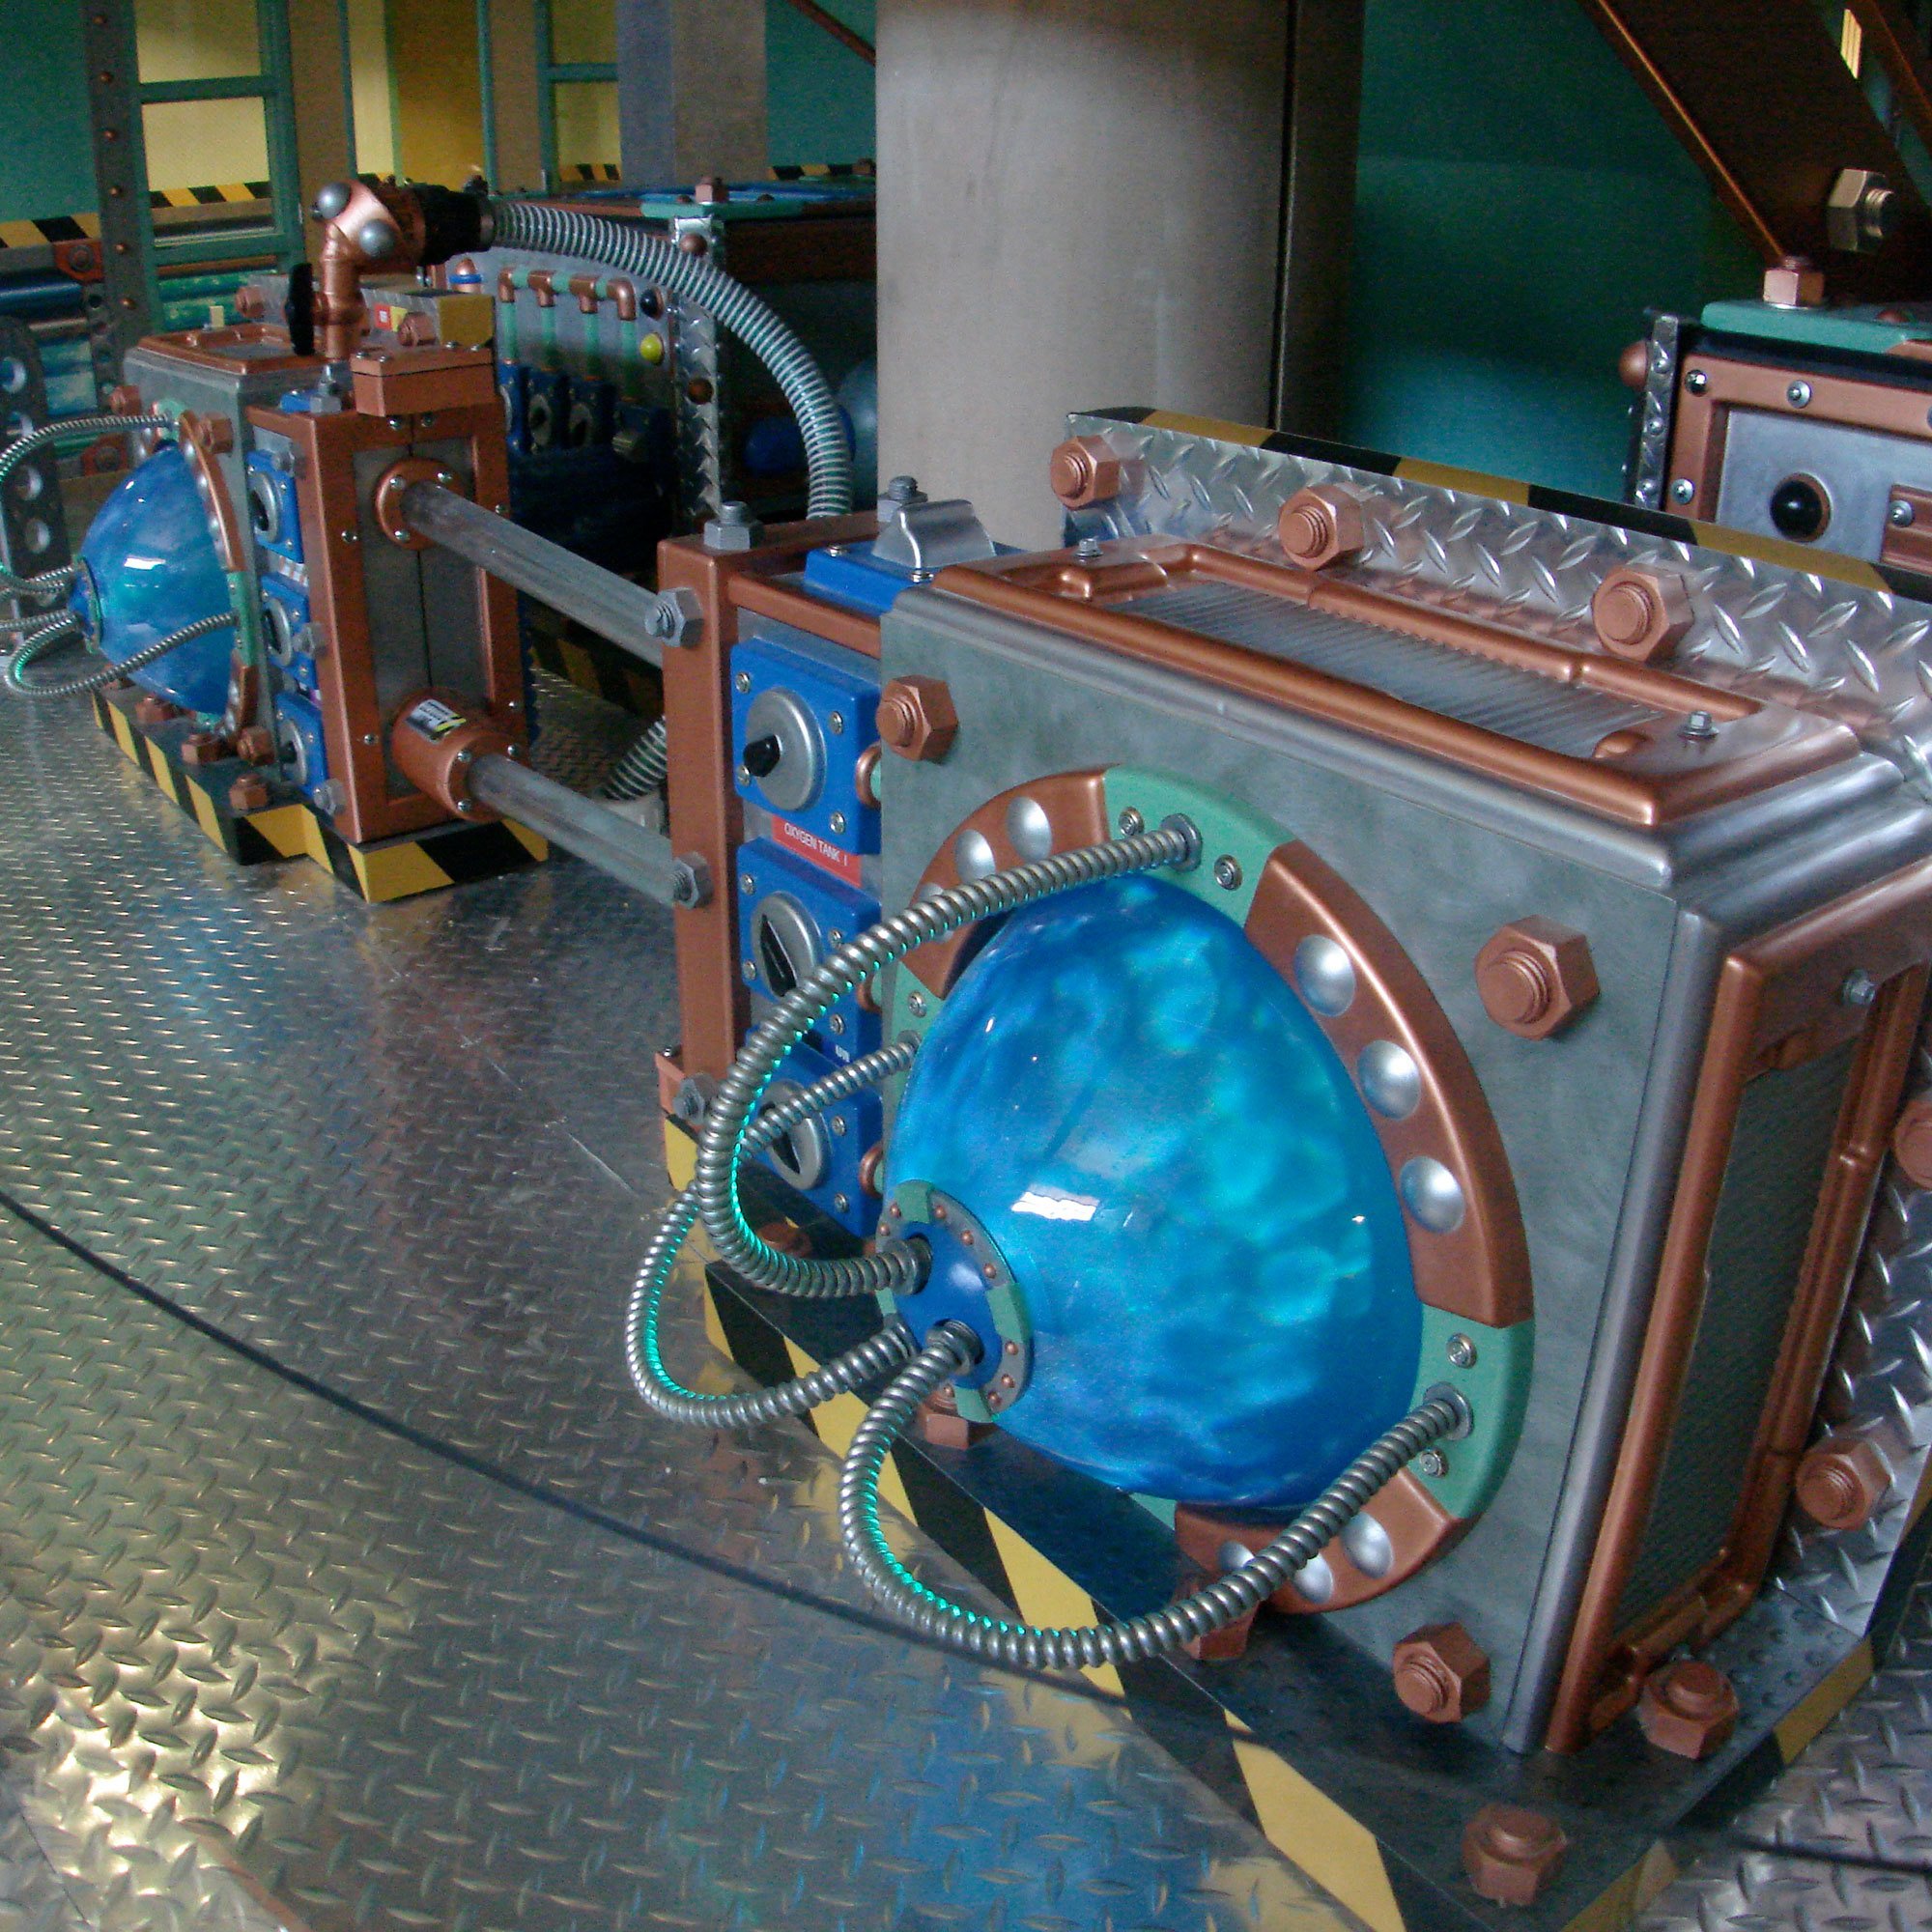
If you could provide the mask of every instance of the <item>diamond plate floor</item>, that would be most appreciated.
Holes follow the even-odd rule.
[[[569,862],[383,909],[364,906],[309,865],[235,869],[106,747],[76,709],[0,710],[0,1191],[206,1331],[10,1217],[0,1217],[0,1926],[423,1926],[1222,1927],[1336,1922],[1334,1909],[1108,1706],[914,1649],[867,1626],[836,1561],[829,1462],[802,1432],[722,1452],[640,1414],[618,1369],[614,1316],[661,1187],[651,1054],[670,1031],[668,920]],[[1932,1620],[1921,1604],[1900,1660],[1726,1846],[1658,1903],[1651,1924],[1932,1927],[1927,1839]],[[587,786],[626,728],[554,685],[548,758]]]

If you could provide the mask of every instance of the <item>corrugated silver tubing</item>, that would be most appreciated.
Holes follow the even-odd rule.
[[[857,1571],[885,1606],[916,1634],[982,1659],[1028,1669],[1127,1664],[1176,1651],[1240,1619],[1292,1578],[1415,1456],[1467,1420],[1456,1403],[1439,1395],[1424,1402],[1369,1447],[1271,1543],[1240,1566],[1180,1601],[1118,1624],[1048,1629],[979,1613],[939,1595],[908,1573],[887,1544],[879,1523],[878,1481],[883,1461],[927,1397],[978,1358],[979,1341],[962,1323],[945,1323],[885,1390],[859,1425],[841,1470],[838,1504],[841,1538]]]
[[[1200,836],[1189,822],[1177,818],[1157,829],[1062,853],[937,893],[880,922],[832,953],[797,986],[746,1040],[704,1119],[692,1187],[701,1219],[724,1264],[749,1282],[776,1293],[811,1299],[913,1292],[922,1282],[930,1258],[922,1243],[883,1239],[869,1255],[841,1259],[798,1258],[775,1251],[746,1221],[736,1188],[742,1143],[762,1094],[787,1053],[836,1002],[905,954],[978,920],[1007,913],[1043,897],[1104,879],[1200,863]]]
[[[60,418],[23,435],[0,451],[0,489],[24,456],[51,442],[147,429],[174,430],[172,418],[158,414],[130,415],[102,412]],[[0,594],[32,596],[49,600],[69,587],[78,575],[79,565],[71,564],[22,579],[0,565]]]
[[[624,800],[651,795],[664,784],[668,769],[667,721],[660,716],[633,742],[612,769],[602,789],[606,799]]]
[[[632,1382],[647,1406],[666,1418],[690,1426],[721,1428],[754,1426],[795,1414],[869,1384],[915,1353],[916,1342],[902,1321],[890,1321],[881,1331],[810,1374],[781,1384],[728,1396],[714,1396],[684,1389],[669,1379],[659,1356],[657,1326],[659,1305],[674,1261],[696,1218],[696,1192],[688,1187],[671,1201],[643,1258],[628,1305],[625,1331],[626,1364]],[[743,1138],[745,1155],[756,1153],[796,1125],[856,1093],[906,1069],[916,1056],[916,1043],[904,1040],[867,1055],[765,1111]]]
[[[815,519],[842,515],[851,508],[851,464],[844,427],[832,390],[804,343],[768,303],[704,258],[685,253],[672,242],[598,217],[513,199],[496,198],[490,204],[496,245],[592,260],[662,288],[704,310],[745,344],[774,377],[794,412],[804,438],[810,476],[808,515]]]
[[[27,679],[27,668],[42,655],[80,630],[73,620],[29,635],[6,662],[0,680],[10,692],[35,699],[63,698],[97,691],[156,663],[181,645],[217,630],[234,626],[233,613],[221,613],[199,620],[152,643],[117,662],[106,663],[85,673],[40,682]]]

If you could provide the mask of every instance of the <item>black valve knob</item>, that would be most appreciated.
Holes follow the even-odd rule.
[[[755,778],[764,779],[780,764],[783,755],[783,749],[778,734],[765,734],[746,745],[742,761],[747,770]]]

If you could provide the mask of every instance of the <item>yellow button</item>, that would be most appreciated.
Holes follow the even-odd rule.
[[[648,364],[657,365],[665,359],[666,351],[664,337],[654,332],[647,332],[639,340],[639,355]]]

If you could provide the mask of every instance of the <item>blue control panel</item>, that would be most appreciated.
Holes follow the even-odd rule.
[[[247,510],[255,541],[262,548],[299,564],[303,557],[298,502],[294,478],[276,465],[268,452],[259,449],[246,455],[244,467],[247,492]]]
[[[798,634],[753,636],[732,652],[733,761],[737,793],[844,854],[871,854],[880,851],[879,810],[861,795],[860,761],[869,753],[876,761],[878,683],[874,664],[859,655]]]
[[[754,992],[772,1001],[783,1000],[833,951],[879,920],[879,902],[865,892],[761,838],[744,844],[737,854],[738,923],[741,976]],[[855,991],[844,996],[822,1018],[810,1037],[811,1043],[836,1062],[844,1063],[881,1044],[880,1014],[861,1007]]]
[[[274,575],[265,575],[262,581],[263,641],[269,659],[278,669],[285,684],[313,696],[317,689],[316,670],[310,628],[310,607],[304,590]]]
[[[284,691],[273,698],[277,750],[282,773],[312,801],[327,778],[327,761],[321,715],[312,700],[295,692]]]
[[[883,1133],[883,1107],[878,1093],[867,1089],[793,1130],[759,1158],[822,1213],[858,1237],[869,1236],[877,1226],[880,1204],[861,1179],[867,1152],[880,1145]],[[836,1071],[836,1064],[809,1047],[799,1046],[786,1057],[767,1093],[767,1099],[789,1097],[793,1088],[803,1089]]]

